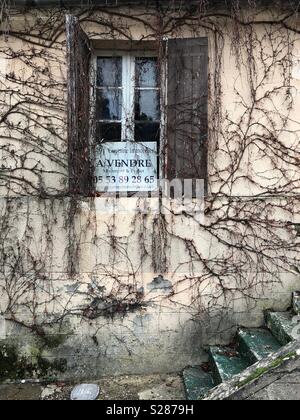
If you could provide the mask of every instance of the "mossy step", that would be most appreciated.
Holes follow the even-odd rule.
[[[279,342],[283,345],[287,344],[294,340],[293,333],[296,325],[295,320],[297,317],[291,312],[276,312],[266,311],[266,322],[268,327]],[[300,331],[300,325],[299,328]]]
[[[237,352],[231,348],[225,347],[218,347],[210,347],[209,352],[210,363],[212,368],[213,376],[215,383],[218,384],[225,382],[229,380],[233,377],[249,367],[250,366],[249,362],[245,359]]]
[[[293,292],[292,302],[293,310],[296,313],[294,314],[300,315],[300,291],[297,291]]]
[[[190,367],[185,369],[183,373],[183,377],[185,388],[187,400],[195,401],[200,399],[204,397],[215,385],[211,374],[205,371],[200,367]]]
[[[278,340],[273,336],[271,332],[266,329],[245,329],[241,328],[238,333],[238,339],[239,345],[238,350],[242,357],[246,359],[251,365],[261,360],[278,351],[282,347]]]

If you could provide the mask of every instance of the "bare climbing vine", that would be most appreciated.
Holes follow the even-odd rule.
[[[156,6],[129,8],[83,8],[71,10],[91,40],[104,39],[137,40],[136,28],[141,28],[138,41],[155,40],[161,59],[165,51],[163,44],[167,38],[185,36],[207,36],[210,41],[208,167],[208,193],[205,203],[205,217],[200,221],[189,214],[184,215],[171,208],[168,214],[148,215],[141,211],[144,199],[138,198],[133,218],[99,210],[99,199],[91,196],[83,198],[70,191],[67,134],[67,87],[65,17],[71,11],[50,8],[21,10],[8,6],[7,0],[0,3],[1,34],[0,49],[0,213],[0,268],[1,312],[4,317],[39,333],[47,326],[62,323],[67,317],[74,316],[92,320],[102,317],[112,317],[160,303],[182,305],[200,319],[203,314],[228,311],[245,300],[244,311],[255,306],[265,291],[280,284],[284,273],[299,274],[299,180],[300,123],[295,110],[298,94],[292,75],[299,35],[298,2],[259,3],[233,0],[216,7],[214,1],[200,0],[196,2],[157,2]],[[164,276],[174,285],[166,293],[153,296],[143,283],[143,274],[152,272]],[[234,82],[234,90],[229,96],[225,86]],[[118,206],[117,201],[105,199],[107,206]],[[228,67],[230,57],[235,59],[235,68]],[[65,289],[67,283],[72,283],[71,291]],[[181,299],[187,290],[190,297]]]

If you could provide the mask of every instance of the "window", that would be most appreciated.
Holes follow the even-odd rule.
[[[67,16],[68,86],[68,134],[69,156],[69,185],[71,194],[94,195],[98,192],[111,190],[132,192],[157,190],[158,173],[169,179],[207,179],[208,121],[207,117],[208,101],[208,38],[172,39],[167,41],[165,47],[167,68],[166,77],[162,79],[159,70],[158,60],[153,53],[132,52],[128,48],[119,53],[114,49],[109,53],[94,54],[89,40],[74,16]],[[90,96],[91,86],[90,72],[92,56],[96,57],[95,101]],[[95,132],[96,153],[93,152],[91,134]],[[95,102],[95,112],[91,112],[91,105]],[[162,95],[165,101],[161,107]],[[164,120],[164,128],[160,122]]]
[[[158,142],[160,137],[160,95],[157,58],[147,58],[136,58],[135,63],[135,69],[136,75],[135,79],[136,83],[135,88],[135,137],[134,135],[136,141],[154,141]]]
[[[159,148],[161,128],[161,112],[158,58],[152,55],[139,52],[127,52],[102,53],[96,57],[96,142],[97,146],[96,153],[96,164],[95,179],[97,191],[102,192],[122,192],[151,191],[157,189],[158,165],[157,155]]]
[[[97,57],[97,64],[96,95],[96,137],[97,141],[101,140],[110,141],[121,141],[122,137],[122,101],[124,96],[122,82],[122,57]]]
[[[159,141],[160,135],[160,93],[158,67],[158,62],[156,57],[138,57],[128,53],[121,56],[98,56],[96,61],[97,69],[96,101],[97,141],[135,141],[139,142],[150,141]]]

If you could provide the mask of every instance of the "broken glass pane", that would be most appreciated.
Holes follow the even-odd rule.
[[[122,89],[97,89],[96,108],[96,116],[97,120],[107,120],[111,121],[116,120],[121,120],[122,96]]]
[[[136,123],[135,126],[135,141],[140,142],[146,142],[159,141],[160,137],[160,124],[158,123],[145,123],[141,122],[143,123]]]
[[[122,57],[97,57],[97,87],[122,87]]]
[[[97,123],[96,132],[96,142],[99,143],[109,141],[121,141],[121,123]]]
[[[159,121],[160,117],[160,96],[158,90],[136,90],[135,107],[135,120],[140,121]]]
[[[158,65],[157,58],[136,58],[136,86],[141,88],[148,87],[158,87]]]

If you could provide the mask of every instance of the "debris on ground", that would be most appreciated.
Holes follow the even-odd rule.
[[[111,377],[104,378],[92,383],[100,389],[99,400],[137,400],[141,399],[154,400],[186,400],[182,377],[178,374],[159,374],[155,375]],[[31,383],[13,384],[4,384],[0,385],[0,400],[70,400],[72,392],[76,384],[72,383],[68,383],[58,382],[46,384]]]

